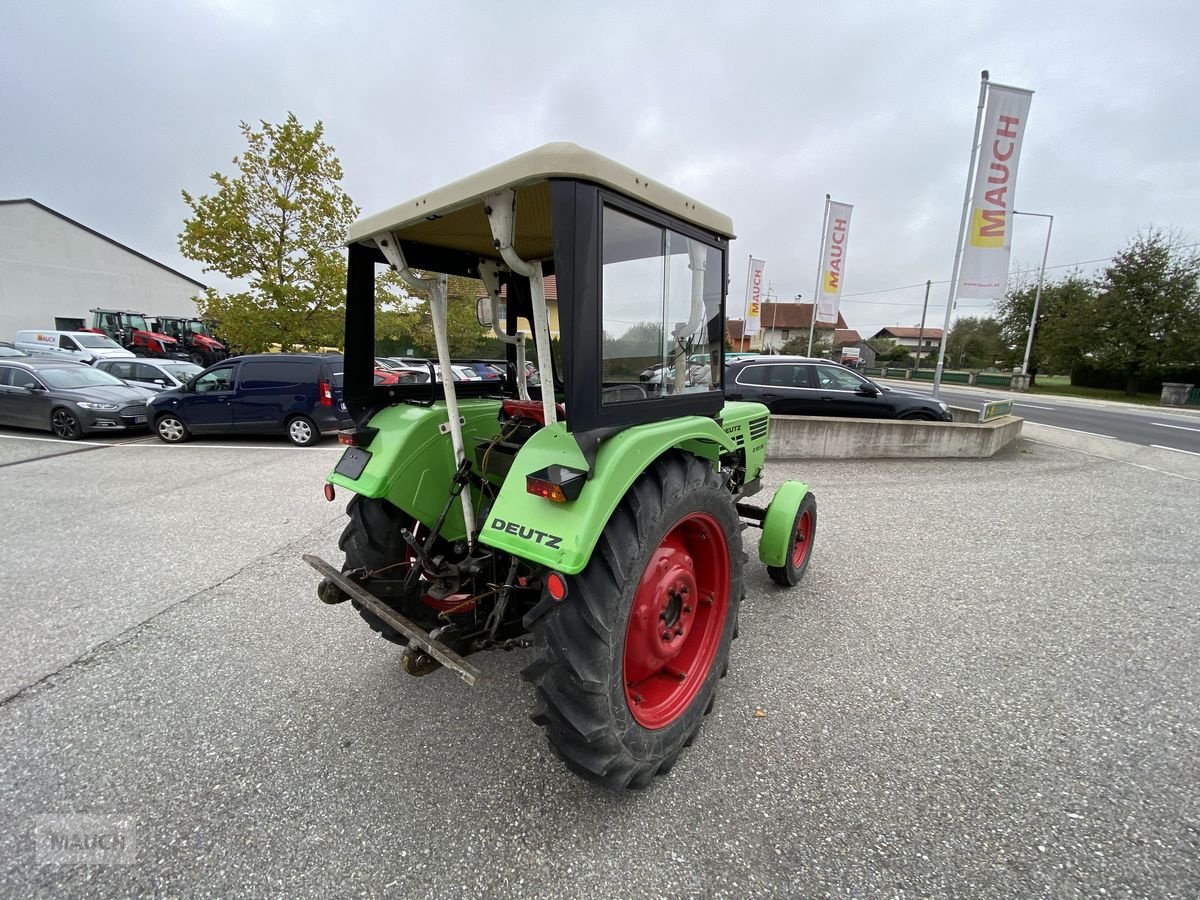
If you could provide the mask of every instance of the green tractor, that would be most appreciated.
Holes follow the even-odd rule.
[[[760,556],[774,582],[793,586],[806,570],[815,537],[816,503],[805,483],[784,482],[765,509],[746,502],[759,490],[770,424],[767,408],[757,403],[726,402],[722,389],[730,218],[602,156],[568,143],[545,145],[357,223],[349,230],[344,395],[357,425],[340,436],[347,446],[324,488],[331,501],[337,486],[353,493],[340,546],[346,557],[340,570],[312,555],[304,558],[323,575],[317,594],[327,603],[350,602],[373,629],[402,647],[401,666],[414,676],[446,667],[474,686],[487,679],[466,657],[481,650],[533,647],[533,660],[522,672],[537,693],[533,718],[570,770],[609,789],[640,788],[671,769],[711,708],[726,668],[744,589],[742,529],[761,527]],[[385,266],[429,296],[441,377],[426,384],[373,385],[376,272]],[[504,382],[454,382],[445,309],[448,275],[478,277],[487,290],[477,313],[506,346],[508,366]],[[548,307],[544,279],[556,278],[557,303]],[[535,356],[540,385],[528,383],[528,355]]]

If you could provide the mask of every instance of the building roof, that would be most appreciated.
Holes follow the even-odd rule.
[[[790,329],[810,327],[813,303],[787,303],[765,302],[761,305],[760,316],[760,324],[763,329]],[[818,330],[827,330],[833,327],[837,329],[847,329],[847,325],[839,312],[836,325],[819,321],[815,324]]]
[[[889,326],[881,329],[874,334],[871,339],[886,338],[923,338],[940,339],[943,333],[942,329],[928,326],[923,329],[916,327]]]
[[[16,198],[4,200],[0,199],[0,206],[29,204],[74,226],[131,254],[203,289],[208,286],[174,269],[169,266],[142,253],[59,212],[31,198]]]
[[[847,328],[845,329],[835,329],[833,339],[833,346],[838,347],[861,342],[861,335],[856,330]]]
[[[557,287],[555,275],[548,275],[543,278],[543,286],[546,302],[557,302]],[[487,297],[487,292],[485,288],[481,288],[477,294],[477,298],[481,299]],[[507,293],[507,284],[501,286],[500,295],[502,299],[506,299]]]
[[[741,340],[744,336],[743,332],[744,322],[740,319],[728,319],[726,322],[726,337],[732,340]]]

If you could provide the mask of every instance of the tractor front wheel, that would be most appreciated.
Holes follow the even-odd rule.
[[[609,789],[640,788],[671,769],[682,748],[691,742],[714,701],[718,682],[725,672],[742,592],[742,547],[738,517],[733,499],[710,464],[689,455],[675,453],[660,458],[635,482],[611,516],[584,571],[567,579],[568,597],[534,627],[540,653],[523,675],[536,685],[538,704],[533,720],[545,728],[550,745],[572,771]]]

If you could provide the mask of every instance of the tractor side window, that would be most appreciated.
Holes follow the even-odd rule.
[[[609,207],[604,208],[602,291],[603,328],[602,341],[602,401],[605,405],[721,389],[719,357],[722,260],[719,249]]]

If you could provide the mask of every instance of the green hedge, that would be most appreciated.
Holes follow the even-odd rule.
[[[1128,378],[1125,373],[1101,367],[1085,361],[1076,364],[1071,370],[1071,385],[1116,390],[1126,390]],[[1166,366],[1141,374],[1136,380],[1139,392],[1155,393],[1159,391],[1163,383],[1189,383],[1200,386],[1200,367]]]

